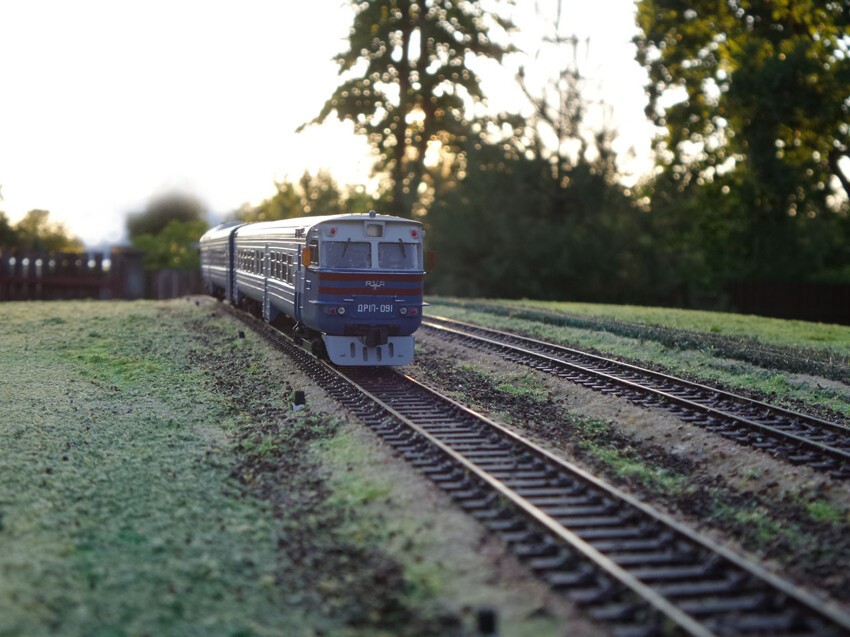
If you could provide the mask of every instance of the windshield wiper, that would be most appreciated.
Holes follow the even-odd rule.
[[[405,260],[406,258],[406,256],[404,244],[403,240],[401,238],[398,240],[401,247],[401,250],[402,256]]]
[[[345,257],[347,250],[351,241],[351,237],[349,237],[346,242],[342,253],[342,257]]]

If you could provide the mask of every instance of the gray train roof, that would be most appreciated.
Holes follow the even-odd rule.
[[[226,221],[210,229],[201,236],[200,241],[207,241],[219,238],[225,238],[231,234],[236,228],[246,224],[240,221]]]
[[[271,231],[281,229],[303,228],[307,232],[315,226],[325,222],[334,221],[361,221],[371,219],[386,221],[395,221],[420,225],[420,222],[396,216],[377,214],[373,217],[366,213],[351,213],[334,215],[300,217],[280,220],[261,222],[247,224],[239,228],[238,236],[248,236],[256,234],[261,234]]]

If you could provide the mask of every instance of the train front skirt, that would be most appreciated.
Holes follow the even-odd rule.
[[[340,366],[387,365],[399,366],[411,363],[413,359],[414,349],[414,336],[391,336],[386,338],[386,343],[375,345],[367,345],[366,339],[356,336],[342,336],[322,335],[329,359],[335,364]]]

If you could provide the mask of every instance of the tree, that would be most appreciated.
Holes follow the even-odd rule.
[[[409,216],[416,211],[422,187],[426,187],[425,156],[431,145],[439,146],[444,152],[456,152],[471,133],[467,112],[472,105],[484,100],[479,78],[469,67],[469,59],[478,57],[499,61],[513,48],[498,44],[489,37],[489,28],[512,29],[511,22],[484,10],[480,0],[352,0],[356,13],[349,37],[349,50],[336,56],[343,80],[312,123],[321,124],[334,112],[339,119],[352,121],[357,133],[366,135],[378,156],[377,169],[389,174],[391,197],[388,210],[393,214]]]
[[[197,243],[200,237],[209,227],[206,221],[202,220],[183,221],[177,220],[171,220],[156,235],[147,233],[134,237],[132,243],[135,248],[145,253],[144,265],[146,269],[151,270],[171,269],[176,270],[198,270],[200,266],[199,253],[197,249]]]
[[[361,188],[351,186],[341,189],[328,171],[321,171],[315,176],[305,171],[298,183],[293,183],[285,180],[275,183],[277,193],[255,206],[245,206],[236,214],[240,220],[250,222],[292,218],[308,215],[319,215],[338,214],[350,212],[365,212],[374,208],[381,208],[380,195],[376,198],[369,195]]]
[[[205,220],[205,206],[196,196],[178,192],[171,192],[151,198],[144,211],[130,214],[127,219],[128,234],[131,241],[135,238],[142,235],[157,235],[172,221],[191,222]]]
[[[588,58],[591,47],[590,37],[581,41],[576,34],[565,32],[562,17],[562,0],[557,0],[553,18],[540,13],[538,17],[547,27],[548,32],[534,55],[535,62],[541,58],[555,59],[563,61],[556,73],[539,87],[532,87],[527,80],[524,66],[520,68],[517,81],[533,109],[532,115],[522,127],[526,133],[517,137],[525,142],[526,148],[523,152],[533,152],[536,156],[548,159],[552,166],[556,183],[563,185],[570,181],[570,173],[575,166],[588,165],[611,182],[618,180],[616,156],[611,146],[616,134],[608,128],[607,121],[610,117],[611,107],[599,101],[594,102],[589,90],[592,84],[581,70],[580,57]],[[602,125],[593,130],[588,126],[587,115],[593,107],[603,111],[605,117]]]
[[[85,250],[82,241],[70,233],[64,224],[50,221],[50,212],[46,210],[35,209],[29,211],[13,228],[13,233],[11,237],[15,242],[15,247],[25,251],[64,252],[76,253]]]
[[[439,191],[426,219],[429,245],[438,255],[439,266],[428,277],[429,288],[437,294],[618,302],[633,302],[661,296],[648,273],[651,252],[647,227],[648,217],[639,211],[621,186],[610,183],[584,158],[572,166],[568,183],[559,182],[549,159],[516,152],[508,145],[476,145],[466,150],[470,167],[460,182]]]
[[[132,245],[137,249],[145,253],[145,269],[162,269],[195,270],[200,266],[197,245],[199,239],[209,226],[205,219],[204,205],[194,196],[181,193],[169,193],[153,198],[148,204],[145,211],[128,216],[127,222],[128,232]]]
[[[545,20],[552,30],[536,55],[562,60],[563,67],[533,87],[522,71],[517,79],[534,111],[528,119],[508,114],[501,115],[497,126],[476,123],[485,129],[490,143],[470,138],[464,151],[465,167],[457,181],[450,181],[439,188],[427,217],[430,247],[438,253],[440,266],[429,277],[429,286],[439,294],[632,302],[661,296],[649,274],[652,255],[647,216],[634,204],[630,192],[621,185],[612,144],[613,134],[603,126],[595,129],[587,122],[590,109],[606,105],[589,102],[587,82],[579,66],[579,40],[560,31],[560,1],[556,20]]]
[[[303,215],[303,209],[302,198],[297,189],[296,185],[285,180],[275,183],[276,193],[271,197],[254,206],[246,204],[238,211],[237,216],[239,220],[246,222],[254,222],[293,218]]]
[[[813,217],[841,204],[834,194],[842,191],[845,205],[850,192],[850,9],[848,2],[740,0],[641,0],[637,18],[643,33],[636,39],[639,59],[649,72],[649,116],[668,132],[658,143],[659,155],[682,184],[691,179],[705,181],[732,170],[746,171],[745,185],[751,193],[751,205],[755,214],[777,218],[800,215]]]
[[[17,246],[18,241],[16,232],[8,218],[5,212],[0,211],[0,248],[9,248]]]
[[[687,287],[705,285],[719,296],[727,282],[737,279],[814,280],[848,277],[848,251],[846,239],[850,233],[850,45],[850,6],[846,2],[711,0],[641,0],[637,18],[643,33],[637,38],[638,56],[650,75],[648,115],[666,131],[656,142],[661,173],[648,190],[655,219],[671,234],[665,235],[665,248],[679,246],[666,272],[694,272]]]

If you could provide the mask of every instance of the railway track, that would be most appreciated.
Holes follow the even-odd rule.
[[[239,317],[292,357],[298,366],[478,520],[503,538],[510,549],[550,586],[561,591],[621,637],[660,635],[850,635],[850,619],[831,605],[817,599],[609,485],[409,377],[390,369],[360,368],[337,369],[318,360],[263,323]]]
[[[604,331],[621,337],[651,340],[674,349],[695,349],[709,347],[717,355],[748,362],[760,366],[767,365],[788,372],[816,375],[846,383],[849,358],[829,355],[806,347],[799,347],[791,349],[772,346],[756,339],[740,336],[732,338],[719,334],[705,333],[697,335],[689,330],[635,322],[608,317],[579,315],[514,304],[502,304],[496,301],[466,301],[441,299],[439,304],[492,315],[517,318],[540,324],[584,330]]]
[[[423,322],[424,329],[438,331],[442,339],[460,342],[467,346],[488,351],[512,362],[519,363],[602,392],[617,395],[643,406],[664,408],[676,413],[681,419],[744,445],[756,448],[796,465],[804,465],[840,480],[850,479],[850,429],[835,423],[754,400],[725,391],[577,350],[446,318],[429,316]]]

